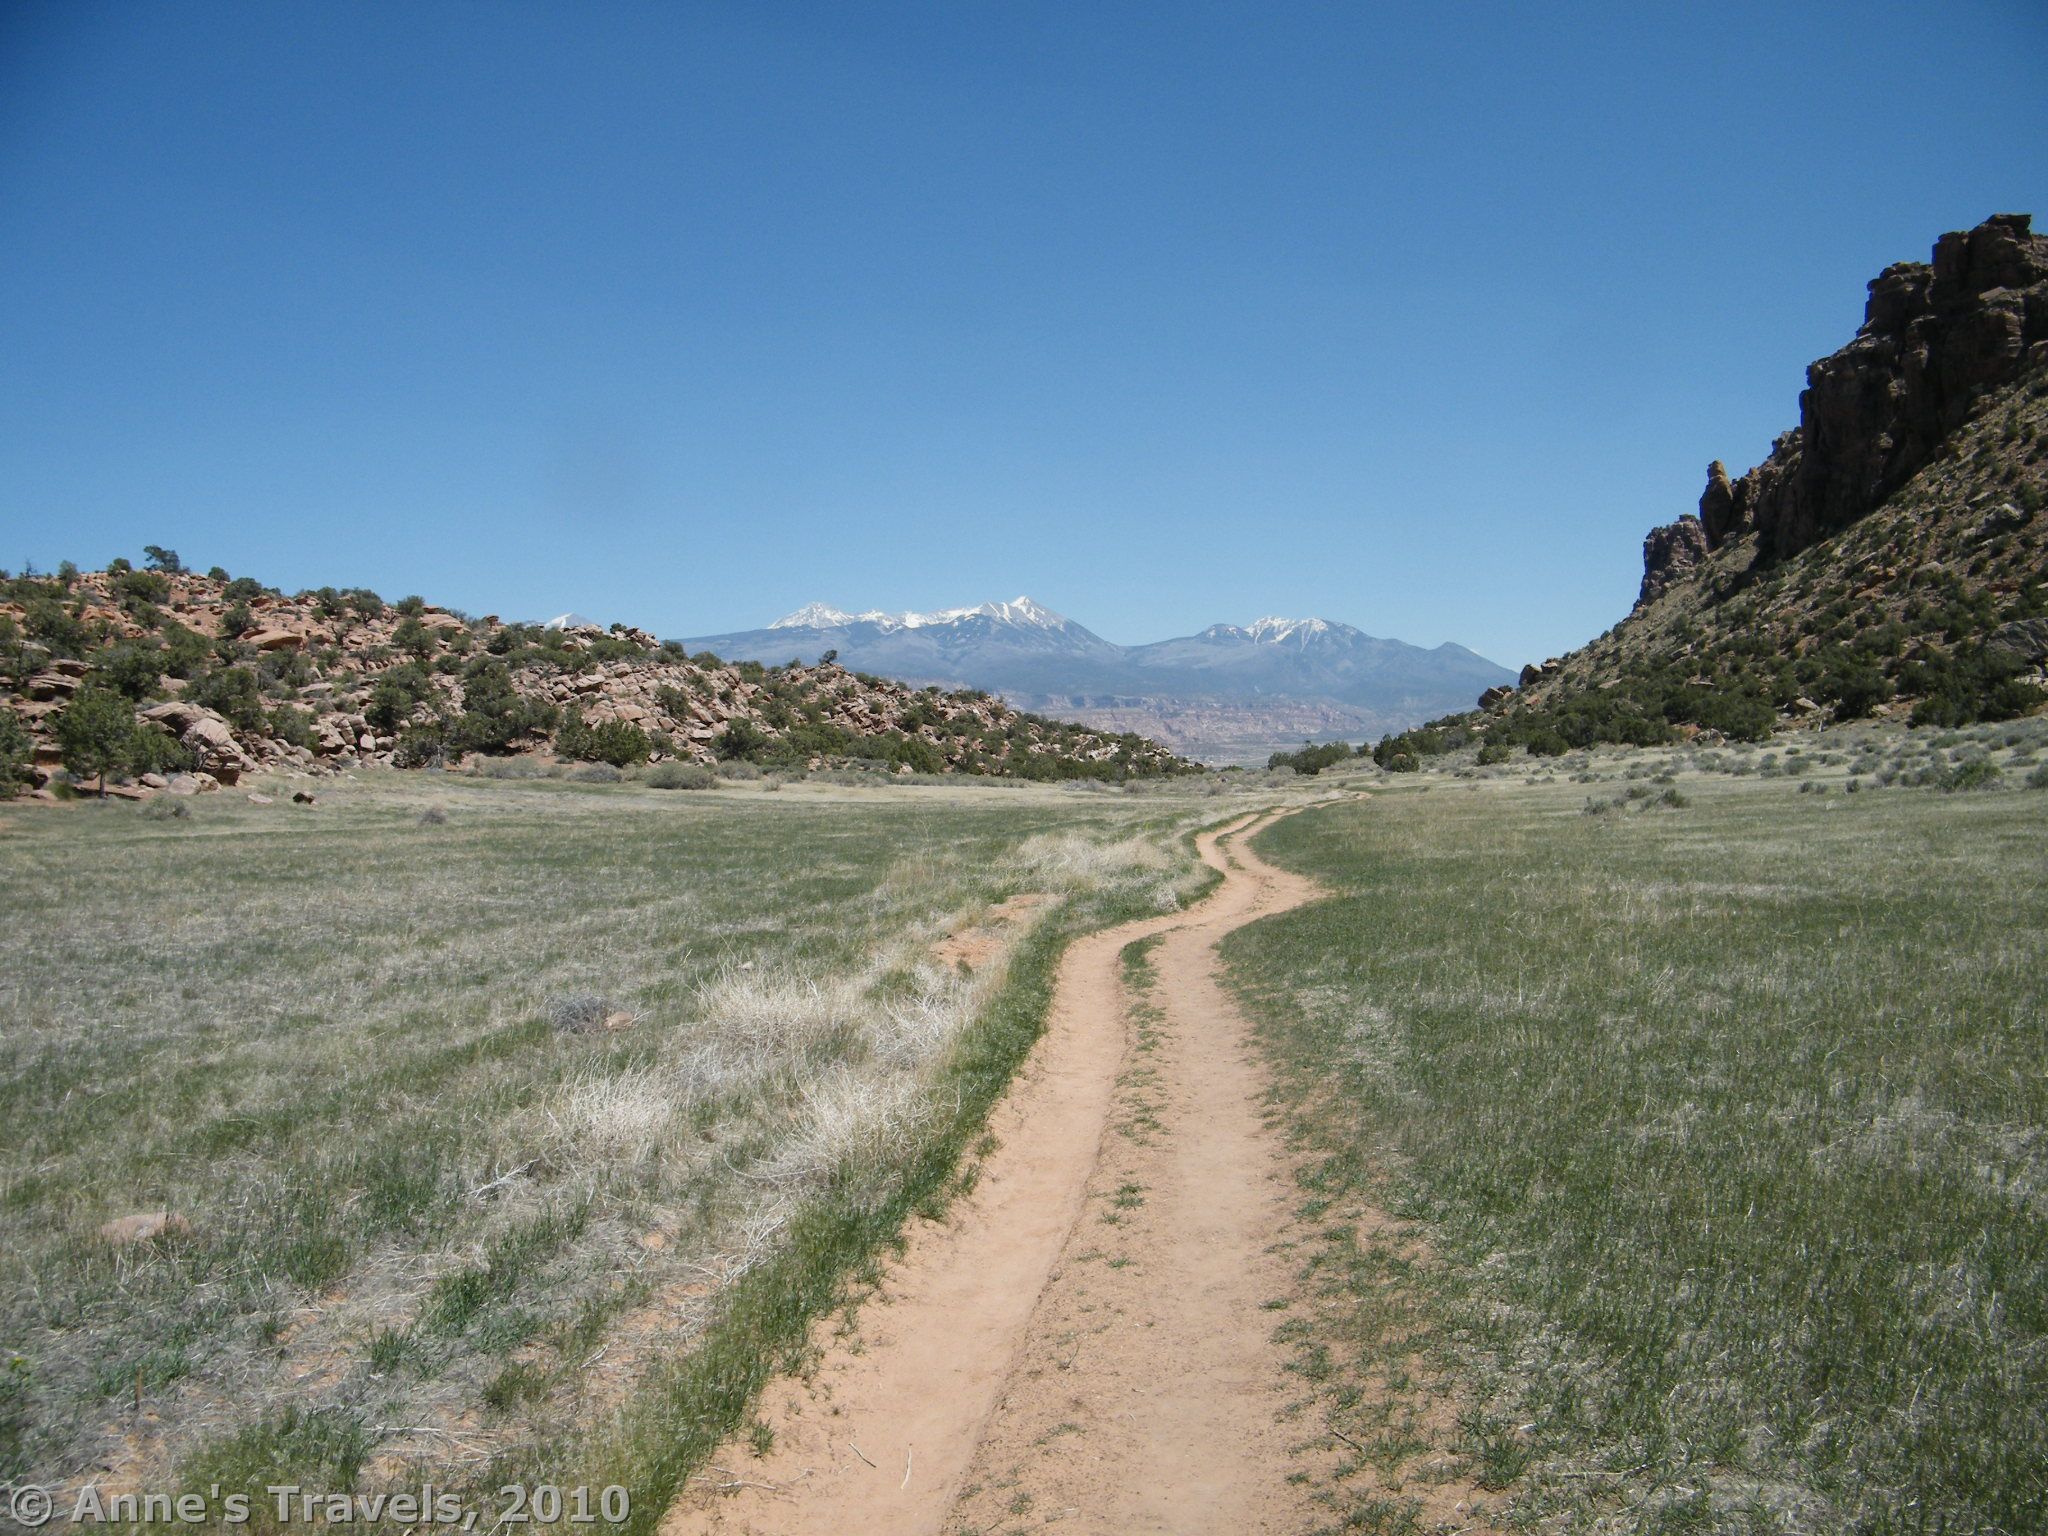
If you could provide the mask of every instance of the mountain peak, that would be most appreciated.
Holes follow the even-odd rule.
[[[924,612],[908,611],[893,613],[875,609],[851,614],[823,602],[814,602],[771,623],[769,629],[839,628],[858,623],[873,624],[885,631],[922,628],[950,624],[976,616],[1006,624],[1051,630],[1069,628],[1068,619],[1023,595],[1014,599]]]
[[[803,628],[826,628],[839,627],[854,622],[853,616],[821,602],[813,602],[772,622],[767,628],[774,629]]]
[[[1324,636],[1351,636],[1360,633],[1349,626],[1314,617],[1296,619],[1277,616],[1265,616],[1246,626],[1218,623],[1202,631],[1202,638],[1274,645],[1289,643],[1304,645]]]

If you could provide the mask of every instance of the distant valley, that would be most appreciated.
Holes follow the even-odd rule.
[[[1133,646],[1118,645],[1026,597],[925,613],[848,612],[816,602],[759,629],[688,639],[683,644],[733,660],[812,661],[832,650],[845,667],[912,683],[984,689],[1021,708],[1151,737],[1181,753],[1214,763],[1249,762],[1307,739],[1362,739],[1469,707],[1482,690],[1514,681],[1509,670],[1455,643],[1424,648],[1323,619],[1263,618],[1249,625],[1215,624],[1197,634]]]

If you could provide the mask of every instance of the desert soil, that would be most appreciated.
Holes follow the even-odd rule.
[[[1279,1244],[1294,1202],[1287,1150],[1261,1110],[1266,1078],[1245,1022],[1220,986],[1215,943],[1233,928],[1314,898],[1312,883],[1261,862],[1245,844],[1265,819],[1247,817],[1197,841],[1201,857],[1225,877],[1193,910],[1140,921],[1078,941],[1062,961],[1047,1031],[990,1123],[999,1145],[944,1221],[919,1223],[876,1294],[820,1331],[817,1368],[769,1389],[759,1412],[774,1438],[765,1456],[743,1440],[730,1445],[666,1516],[663,1536],[860,1536],[1019,1529],[1051,1523],[1087,1533],[1297,1532],[1318,1524],[1308,1491],[1329,1456],[1311,1429],[1285,1423],[1287,1350],[1273,1339],[1274,1303],[1295,1287]],[[1137,1000],[1125,995],[1121,950],[1153,934],[1156,982]]]

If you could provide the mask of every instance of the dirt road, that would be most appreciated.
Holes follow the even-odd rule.
[[[1282,1425],[1286,1358],[1265,1305],[1290,1289],[1286,1262],[1271,1251],[1292,1206],[1286,1154],[1259,1110],[1264,1077],[1244,1023],[1217,982],[1215,943],[1233,928],[1312,898],[1310,883],[1260,862],[1244,845],[1264,819],[1247,818],[1199,840],[1200,855],[1226,878],[1192,911],[1135,923],[1076,942],[1061,965],[1048,1031],[990,1123],[1002,1145],[986,1160],[974,1193],[941,1224],[922,1224],[849,1335],[834,1335],[814,1376],[771,1388],[760,1413],[775,1435],[767,1456],[731,1446],[667,1515],[663,1536],[901,1536],[1039,1526],[1107,1533],[1295,1532],[1316,1523],[1294,1472],[1311,1470],[1310,1436]],[[1123,947],[1152,936],[1153,980],[1134,992],[1124,986]]]

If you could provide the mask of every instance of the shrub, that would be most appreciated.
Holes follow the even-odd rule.
[[[188,696],[191,701],[220,715],[239,732],[253,734],[262,732],[268,722],[256,675],[245,667],[230,666],[221,668],[196,680]]]
[[[2002,776],[1999,768],[1987,760],[1978,759],[1962,765],[1949,774],[1942,787],[1949,792],[1991,788],[1996,786]]]
[[[370,700],[365,710],[365,718],[373,729],[385,733],[392,733],[408,720],[416,706],[431,696],[434,690],[430,675],[415,663],[406,663],[389,669],[379,677],[372,688]]]
[[[604,762],[589,762],[572,769],[567,776],[572,782],[609,784],[621,782],[624,776],[619,768]]]
[[[548,1003],[548,1013],[551,1026],[559,1033],[591,1033],[601,1031],[607,1018],[615,1011],[609,999],[595,994],[568,994],[551,998]]]
[[[1513,755],[1514,748],[1511,743],[1501,740],[1488,740],[1481,747],[1477,755],[1477,762],[1483,766],[1490,766],[1508,762]]]
[[[392,750],[394,764],[402,768],[420,768],[442,765],[448,750],[446,726],[440,721],[429,721],[408,726],[398,734]]]
[[[153,571],[136,572],[131,570],[116,577],[111,584],[114,592],[120,598],[128,601],[159,605],[170,595],[170,583],[165,576]]]
[[[407,615],[394,630],[392,643],[415,658],[423,660],[432,655],[437,647],[434,634],[415,616]]]
[[[220,625],[220,636],[224,639],[237,638],[254,627],[254,615],[247,603],[238,601],[230,605],[223,613]]]
[[[584,722],[579,711],[571,708],[556,736],[555,751],[562,757],[620,767],[647,761],[653,744],[640,728],[625,721],[611,720],[592,726]]]
[[[749,718],[742,716],[729,721],[719,732],[712,743],[715,754],[722,759],[751,759],[764,751],[769,740]]]
[[[100,653],[94,664],[95,680],[133,700],[140,701],[148,698],[156,692],[163,673],[163,650],[150,642],[130,641],[112,647]]]
[[[167,732],[153,725],[137,724],[129,744],[126,766],[133,772],[165,774],[188,771],[196,766],[196,755]]]
[[[646,775],[645,781],[650,787],[658,789],[700,790],[715,788],[720,776],[707,766],[694,763],[664,762],[654,766]]]
[[[1341,741],[1315,745],[1305,742],[1302,748],[1294,752],[1277,752],[1268,757],[1267,768],[1272,769],[1285,767],[1294,769],[1298,774],[1312,776],[1318,774],[1325,768],[1350,758],[1354,754],[1349,746]]]
[[[512,684],[510,669],[499,659],[481,655],[464,666],[464,710],[450,729],[451,743],[460,749],[501,753],[522,738],[538,737],[554,727],[560,715],[553,705],[520,695]]]
[[[92,644],[93,632],[87,624],[53,597],[35,597],[25,602],[23,625],[29,637],[42,643],[56,656],[76,658]]]
[[[479,777],[501,780],[526,780],[547,777],[546,766],[531,757],[516,757],[480,758],[473,765],[473,772]]]
[[[184,798],[162,796],[149,799],[142,808],[141,815],[151,821],[182,821],[190,818],[190,806]]]
[[[945,759],[938,749],[924,738],[897,731],[884,731],[857,739],[856,751],[891,765],[906,765],[915,772],[938,775],[945,772]],[[1044,763],[1050,771],[1058,771],[1052,759],[1035,759]]]
[[[286,703],[280,703],[269,710],[267,723],[268,735],[291,746],[310,750],[315,745],[314,718],[311,712]]]

